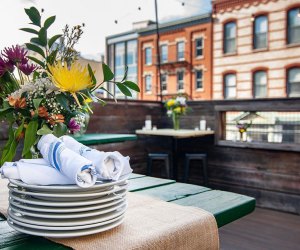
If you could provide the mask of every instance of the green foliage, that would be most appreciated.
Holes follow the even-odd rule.
[[[66,134],[68,129],[67,130],[67,126],[63,123],[58,123],[54,126],[53,133],[56,137],[60,137]]]
[[[114,77],[114,75],[110,68],[104,63],[102,63],[103,73],[104,77],[104,81],[109,81],[113,79]]]
[[[37,137],[38,124],[38,120],[34,120],[30,121],[26,129],[24,143],[22,154],[23,157],[29,153],[30,152],[30,148],[33,146],[36,141]]]
[[[55,22],[56,16],[52,16],[48,18],[47,18],[44,23],[44,28],[47,29]]]
[[[30,33],[38,35],[39,33],[39,32],[31,28],[21,28],[20,30]]]
[[[123,82],[124,85],[130,89],[131,89],[137,92],[140,92],[140,90],[137,84],[131,81],[127,81]]]
[[[131,97],[132,95],[132,94],[128,88],[122,83],[116,82],[116,84],[120,91],[126,96],[127,96]]]
[[[53,134],[53,131],[45,124],[37,131],[37,135],[41,135],[40,136],[49,134]]]
[[[43,50],[43,49],[36,45],[31,43],[27,43],[25,44],[28,49],[33,51],[39,54],[44,58],[45,58],[45,54]]]
[[[27,58],[33,61],[39,65],[44,68],[45,66],[45,64],[41,61],[35,58],[36,57],[27,56]]]
[[[39,99],[33,99],[33,103],[36,110],[38,110],[39,107],[43,99],[41,98],[37,98]]]
[[[39,12],[35,7],[31,7],[30,9],[25,9],[25,11],[29,18],[32,22],[32,24],[37,26],[41,27],[41,16]]]
[[[44,27],[40,29],[38,36],[40,43],[41,46],[47,46],[47,31]]]
[[[69,107],[69,100],[65,94],[61,93],[57,95],[56,94],[56,99],[58,102],[64,109],[69,111],[70,110]]]
[[[97,82],[93,71],[90,65],[91,64],[88,64],[88,68],[89,74],[92,79],[93,83],[93,85],[96,85]]]
[[[62,36],[61,34],[57,35],[56,35],[50,38],[48,42],[49,49],[50,48],[51,48],[53,44],[54,44],[56,40]]]

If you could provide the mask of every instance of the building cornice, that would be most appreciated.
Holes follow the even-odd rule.
[[[231,12],[235,10],[246,9],[252,6],[257,6],[261,4],[266,4],[270,2],[276,2],[280,0],[214,0],[212,1],[213,5],[213,11],[214,13],[218,13]]]

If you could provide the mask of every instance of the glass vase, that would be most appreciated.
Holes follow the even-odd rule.
[[[179,115],[175,113],[172,114],[172,118],[173,126],[174,130],[179,130],[180,128],[180,124]]]

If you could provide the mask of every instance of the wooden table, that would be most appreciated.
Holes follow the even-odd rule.
[[[178,139],[192,138],[196,137],[200,137],[214,134],[214,131],[207,131],[209,130],[203,131],[198,130],[182,129],[178,130],[170,129],[157,129],[155,130],[136,130],[136,134],[140,135],[151,136],[164,136],[171,137],[172,139],[172,158],[173,168],[172,175],[175,180],[177,180],[178,159]]]
[[[132,141],[137,139],[137,136],[134,134],[84,134],[84,135],[76,137],[74,137],[76,140],[85,145],[94,145],[101,144],[114,143],[119,142]]]
[[[221,227],[238,219],[252,212],[255,208],[255,199],[251,197],[224,191],[215,190],[205,187],[190,184],[178,183],[172,180],[157,178],[136,174],[132,174],[130,178],[129,191],[157,198],[165,201],[187,206],[193,206],[198,207],[210,212],[215,216],[218,226]],[[31,236],[26,234],[20,233],[9,227],[5,219],[0,217],[0,248],[12,249],[17,250],[29,249],[56,250],[69,249],[69,248],[53,242],[42,237]]]

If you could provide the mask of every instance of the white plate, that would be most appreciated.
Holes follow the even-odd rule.
[[[11,217],[8,218],[8,220],[15,224],[29,228],[35,229],[46,230],[67,231],[71,231],[85,229],[98,227],[106,225],[114,222],[123,218],[124,217],[124,213],[123,215],[117,217],[110,220],[105,221],[97,223],[85,225],[75,226],[63,226],[59,227],[35,225],[22,222],[19,221],[14,219]]]
[[[91,192],[86,192],[62,193],[64,192],[58,193],[46,193],[35,192],[17,189],[19,188],[8,184],[9,191],[10,190],[20,194],[29,195],[33,197],[37,197],[40,199],[58,201],[71,201],[86,200],[100,197],[117,192],[122,190],[127,189],[127,185],[119,186],[114,186],[114,188],[107,191],[102,191],[90,193]]]
[[[51,192],[53,193],[62,191],[65,192],[76,192],[80,191],[80,192],[92,190],[101,190],[101,189],[116,185],[120,185],[127,184],[127,180],[122,180],[107,182],[103,182],[97,181],[95,185],[91,187],[87,188],[83,188],[76,185],[49,185],[45,186],[37,185],[30,185],[23,182],[19,180],[16,180],[10,179],[10,183],[14,184],[15,185],[26,189],[39,191],[43,192],[48,191],[46,192]]]
[[[8,220],[8,223],[11,227],[20,232],[33,235],[47,237],[60,238],[75,237],[93,234],[109,230],[121,224],[124,220],[124,218],[122,218],[112,223],[94,228],[88,229],[84,229],[72,231],[53,231],[47,230],[33,229],[18,225]]]
[[[95,204],[99,204],[115,200],[122,199],[126,194],[127,190],[125,189],[106,196],[95,199],[82,201],[71,201],[67,202],[63,201],[48,201],[40,200],[30,196],[26,195],[19,194],[11,191],[9,191],[9,197],[13,199],[21,202],[27,204],[37,205],[41,206],[62,207],[67,207],[86,206]]]
[[[102,209],[118,204],[125,201],[125,198],[111,201],[104,203],[93,205],[84,206],[76,207],[64,207],[60,208],[49,206],[38,206],[30,204],[25,204],[16,200],[12,199],[9,200],[9,203],[18,208],[27,210],[32,211],[40,212],[53,213],[72,213],[88,211]]]
[[[31,224],[45,226],[76,226],[93,224],[113,219],[114,218],[118,217],[124,214],[127,208],[127,204],[126,206],[122,207],[116,211],[110,212],[109,213],[91,217],[84,218],[66,219],[53,219],[37,218],[20,214],[15,212],[11,210],[8,210],[8,213],[9,217],[21,222]]]
[[[10,204],[8,210],[11,210],[16,213],[20,213],[20,214],[29,216],[34,217],[42,218],[55,219],[61,219],[78,218],[82,218],[100,215],[115,211],[125,206],[127,202],[126,200],[116,205],[111,206],[103,209],[100,209],[92,211],[75,213],[63,214],[55,213],[57,214],[50,213],[46,213],[30,211],[29,210],[21,209],[17,207]]]

